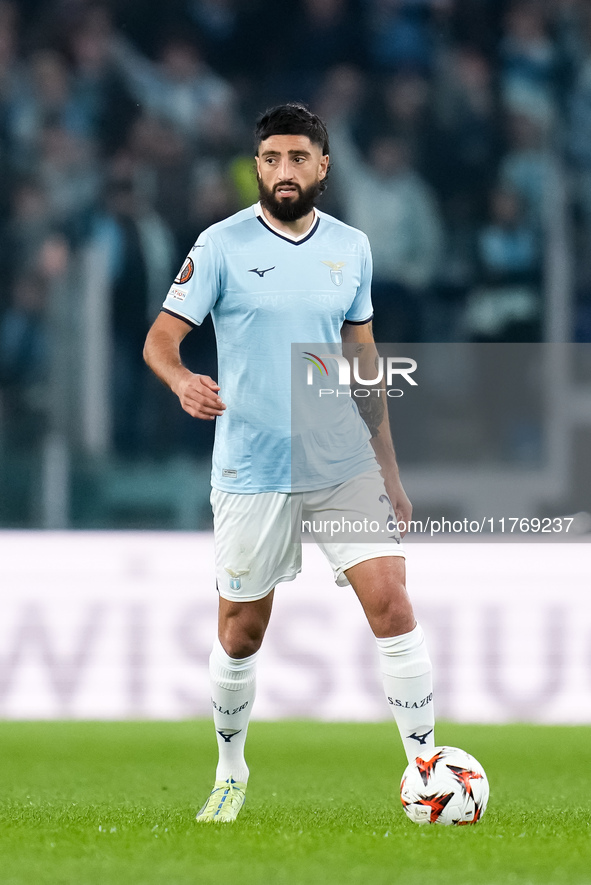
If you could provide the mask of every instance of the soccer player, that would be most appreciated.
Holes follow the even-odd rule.
[[[294,513],[333,515],[354,511],[359,518],[409,520],[412,508],[400,481],[384,398],[348,399],[345,406],[364,430],[347,433],[346,447],[335,438],[324,468],[306,483],[306,466],[294,489],[292,412],[290,406],[291,346],[301,342],[322,342],[327,347],[354,346],[363,378],[375,377],[376,352],[372,334],[371,255],[366,235],[315,209],[316,200],[325,187],[329,168],[329,141],[324,122],[304,106],[292,103],[268,110],[257,123],[255,141],[260,202],[207,229],[198,238],[170,290],[145,342],[144,356],[151,369],[178,396],[182,408],[195,418],[217,421],[212,470],[212,498],[219,607],[218,635],[210,659],[213,714],[219,754],[213,791],[197,816],[197,821],[233,822],[243,805],[249,773],[243,752],[254,699],[257,655],[270,617],[275,585],[293,579],[300,570],[301,541],[293,536]],[[399,535],[395,530],[382,540],[317,540],[332,567],[337,584],[354,588],[376,639],[386,695],[394,713],[408,760],[434,747],[431,660],[405,588],[405,558]],[[217,337],[219,381],[187,370],[180,359],[180,343],[211,312]],[[344,659],[348,652],[336,636],[326,635],[335,657]]]

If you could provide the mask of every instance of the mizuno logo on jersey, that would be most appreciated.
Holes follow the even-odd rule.
[[[322,263],[330,268],[330,274],[332,282],[339,287],[343,281],[343,276],[342,269],[346,263],[344,262],[339,262],[335,263],[331,261],[322,261]]]
[[[275,266],[266,269],[260,270],[257,268],[251,269],[250,268],[248,272],[252,272],[257,274],[260,278],[263,278],[266,273],[276,268],[275,267]]]

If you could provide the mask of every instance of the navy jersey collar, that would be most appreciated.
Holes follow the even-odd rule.
[[[253,207],[257,218],[262,225],[270,232],[279,238],[296,246],[308,241],[314,234],[318,228],[320,221],[320,217],[316,209],[314,209],[315,218],[310,228],[305,234],[300,237],[293,237],[279,230],[269,223],[263,214],[260,202]]]

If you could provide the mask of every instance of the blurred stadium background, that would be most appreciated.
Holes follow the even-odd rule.
[[[586,0],[304,0],[281,4],[260,0],[110,0],[0,0],[0,564],[3,612],[0,633],[0,715],[10,716],[183,716],[206,713],[205,664],[213,626],[209,484],[212,426],[190,419],[142,365],[142,342],[176,272],[201,229],[256,200],[251,133],[254,117],[274,102],[305,100],[330,123],[333,170],[321,208],[368,232],[375,261],[375,340],[433,345],[424,358],[430,407],[411,410],[396,435],[406,484],[419,516],[433,511],[449,517],[577,515],[577,543],[566,545],[422,545],[413,550],[414,597],[435,651],[444,715],[465,720],[591,721],[586,590],[590,568],[591,444],[591,8]],[[291,700],[263,688],[261,714],[357,718],[335,686],[340,678],[298,642],[293,625],[310,634],[351,604],[329,586],[330,576],[309,551],[310,571],[286,592],[273,643],[290,645],[287,663],[301,679]],[[214,332],[208,323],[185,341],[185,358],[191,367],[216,377]],[[344,624],[367,672],[374,667],[355,607]],[[490,353],[496,395],[474,381],[473,346]],[[528,354],[518,399],[510,373],[497,369],[507,353]],[[388,715],[362,683],[357,698],[364,719]],[[533,627],[526,643],[510,627],[529,611]],[[523,694],[512,692],[513,670],[528,661]],[[436,355],[445,353],[449,385],[444,392]],[[150,681],[160,663],[176,675]],[[438,646],[442,622],[455,642]]]

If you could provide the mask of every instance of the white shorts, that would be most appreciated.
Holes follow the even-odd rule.
[[[369,559],[387,556],[405,556],[381,474],[377,471],[370,471],[338,485],[310,492],[296,493],[269,492],[252,494],[238,494],[212,489],[211,500],[213,510],[217,584],[220,595],[229,601],[251,601],[263,598],[279,583],[293,580],[301,570],[301,536],[302,526],[324,553],[333,570],[335,581],[341,587],[349,584],[344,572],[354,565]]]

